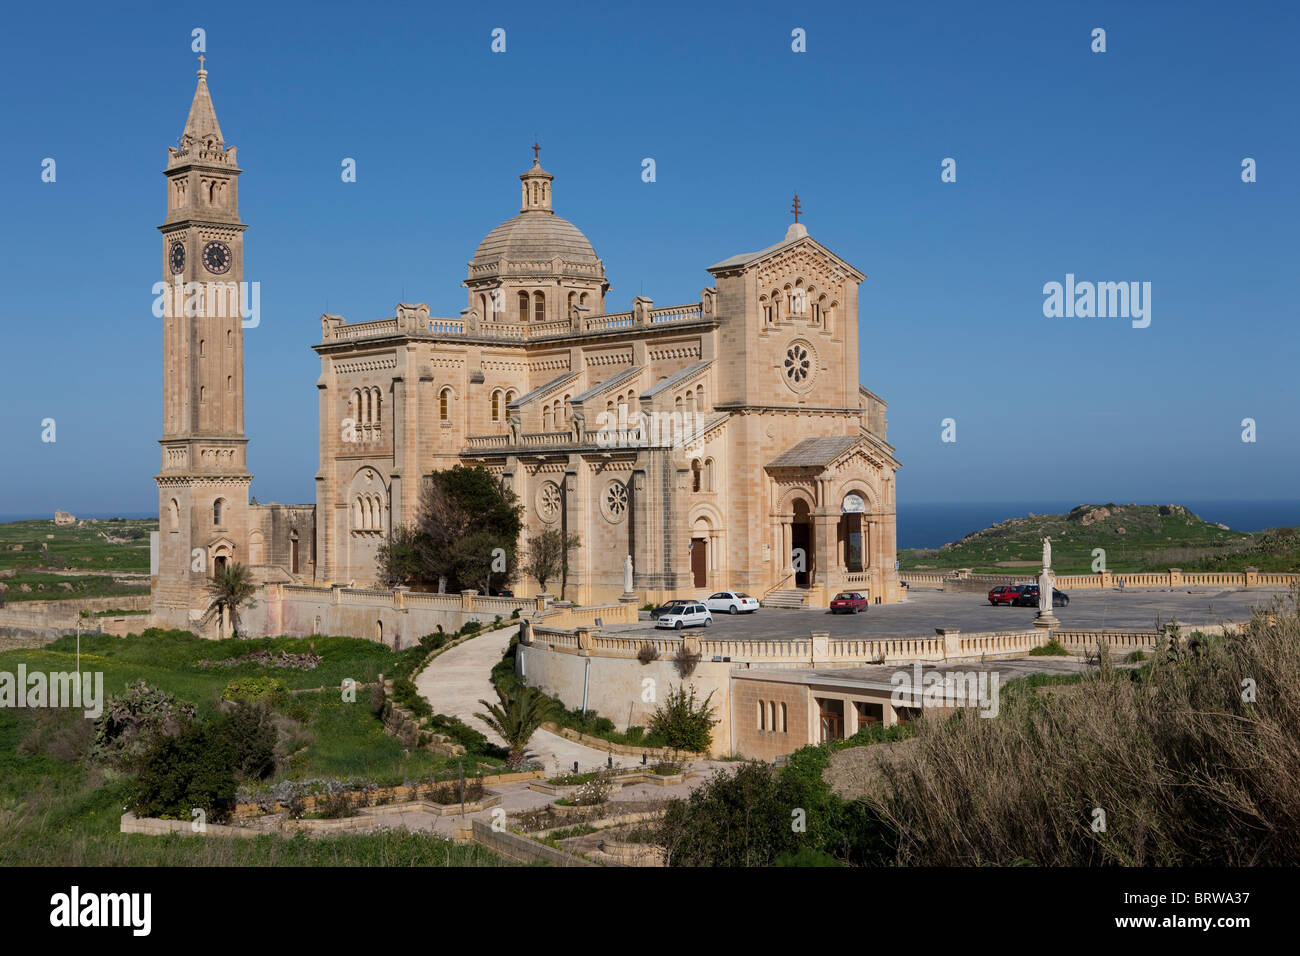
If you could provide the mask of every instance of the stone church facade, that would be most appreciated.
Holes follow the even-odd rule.
[[[354,323],[334,314],[321,316],[318,467],[315,507],[250,506],[243,431],[241,323],[207,319],[219,349],[188,319],[165,319],[163,471],[158,475],[162,541],[156,605],[179,608],[220,560],[243,560],[264,580],[362,584],[374,582],[376,549],[395,525],[415,520],[423,476],[459,464],[483,466],[512,489],[525,507],[525,536],[555,527],[577,536],[564,596],[583,605],[625,596],[625,563],[630,555],[638,602],[736,588],[761,598],[776,592],[822,606],[837,589],[853,588],[885,603],[901,597],[895,565],[895,457],[886,437],[886,404],[858,382],[858,288],[865,276],[821,244],[796,220],[779,243],[709,266],[712,283],[695,302],[663,308],[638,295],[627,312],[608,312],[605,266],[581,230],[555,213],[553,181],[533,150],[533,165],[519,177],[520,211],[487,234],[467,265],[467,306],[455,317],[434,317],[426,304],[398,304],[393,317]],[[173,280],[175,244],[186,249],[181,275],[210,281],[209,265],[242,278],[242,225],[238,216],[234,147],[224,146],[202,72],[181,148],[168,151],[169,206],[164,226],[164,279]],[[198,549],[208,558],[204,571],[175,571]],[[516,595],[535,592],[536,581],[515,581]]]

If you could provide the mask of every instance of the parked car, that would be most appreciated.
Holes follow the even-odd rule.
[[[988,599],[990,604],[995,606],[1004,604],[1011,607],[1027,585],[1004,586],[993,587],[988,593]]]
[[[694,599],[672,599],[650,612],[651,618],[656,620],[663,614],[672,609],[679,608],[687,604],[696,603]]]
[[[1017,606],[1037,606],[1039,602],[1039,593],[1040,589],[1038,585],[1026,585],[1013,603]],[[1069,605],[1069,595],[1057,589],[1053,588],[1053,607],[1064,607]]]
[[[753,613],[759,609],[759,601],[746,593],[733,591],[723,591],[712,595],[703,602],[710,611],[726,611],[732,614],[743,613]]]
[[[859,613],[867,609],[868,602],[865,596],[857,592],[839,592],[830,603],[830,613]]]
[[[685,627],[703,626],[708,628],[712,623],[712,614],[704,604],[696,602],[680,605],[669,609],[659,616],[656,622],[656,628],[673,628],[679,630]]]

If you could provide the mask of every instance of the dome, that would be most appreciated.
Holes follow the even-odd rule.
[[[599,261],[592,244],[578,228],[566,219],[552,213],[527,212],[513,217],[491,230],[477,247],[470,266],[485,264],[499,260],[520,261],[548,261],[558,256],[570,263],[595,266]]]

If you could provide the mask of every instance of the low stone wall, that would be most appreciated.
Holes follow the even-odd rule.
[[[648,759],[675,761],[681,759],[692,760],[700,758],[704,755],[667,748],[644,747],[615,743],[598,737],[590,736],[552,722],[546,722],[541,726],[548,731],[585,746],[619,756],[640,756],[644,754]]]
[[[1300,574],[1262,572],[1251,567],[1241,572],[1187,572],[1174,568],[1161,572],[1124,573],[1110,572],[1082,575],[1058,575],[1054,586],[1061,590],[1083,590],[1125,587],[1148,588],[1213,587],[1232,588],[1289,588],[1300,584]],[[1034,583],[1038,570],[1030,569],[1021,574],[965,574],[954,571],[940,572],[900,572],[900,576],[912,587],[938,588],[946,591],[967,592],[986,591],[996,586]]]
[[[490,823],[475,819],[472,825],[472,840],[499,855],[517,862],[529,864],[539,862],[554,866],[569,867],[582,867],[597,866],[595,863],[504,830],[494,830]]]

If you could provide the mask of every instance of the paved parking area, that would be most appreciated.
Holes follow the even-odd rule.
[[[958,628],[966,633],[1031,627],[1037,609],[989,605],[983,594],[914,590],[907,601],[889,605],[872,605],[867,612],[855,615],[834,615],[823,609],[793,609],[763,608],[752,614],[731,615],[715,612],[713,626],[706,631],[710,637],[765,638],[804,636],[813,631],[829,631],[832,637],[875,637],[932,636],[936,627]],[[1081,590],[1070,593],[1070,605],[1053,611],[1066,628],[1153,628],[1158,614],[1165,622],[1175,618],[1184,625],[1193,626],[1248,619],[1252,607],[1266,604],[1284,591],[1269,589],[1129,589],[1123,590]],[[608,625],[602,630],[611,633],[654,627],[645,613],[637,624]]]

